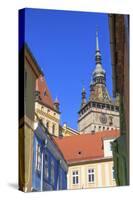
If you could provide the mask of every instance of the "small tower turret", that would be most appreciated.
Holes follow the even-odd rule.
[[[60,104],[58,99],[57,96],[54,102],[54,107],[59,113],[59,106]]]
[[[84,107],[85,106],[87,102],[86,97],[86,92],[84,86],[82,89],[82,94],[81,92],[82,98],[81,107]]]

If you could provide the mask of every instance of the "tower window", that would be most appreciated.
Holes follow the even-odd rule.
[[[103,110],[105,108],[105,104],[103,104],[102,106]]]
[[[119,111],[119,107],[117,106],[115,107],[116,111]]]
[[[114,111],[114,106],[111,106],[111,110]]]
[[[96,104],[94,103],[91,104],[93,105],[91,106],[96,107]]]
[[[97,108],[100,108],[100,104],[97,104]]]
[[[109,111],[110,107],[109,104],[108,106],[107,104],[106,107]]]

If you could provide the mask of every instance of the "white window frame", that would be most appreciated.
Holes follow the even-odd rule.
[[[79,174],[79,170],[73,170],[72,173],[72,184],[74,185],[78,185],[80,180]]]
[[[88,179],[88,183],[95,183],[95,169],[93,168],[88,168],[87,174],[88,176],[87,175]]]
[[[39,171],[41,170],[41,148],[38,142],[36,145],[36,170]]]

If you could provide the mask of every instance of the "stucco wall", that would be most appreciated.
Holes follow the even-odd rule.
[[[112,173],[113,161],[107,161],[105,162],[101,162],[86,164],[82,165],[70,166],[69,167],[67,179],[67,188],[70,189],[90,188],[102,187],[115,186],[116,184],[115,180],[113,178]],[[95,170],[95,179],[94,183],[88,183],[88,169],[90,169],[91,168]],[[78,170],[79,172],[79,184],[75,185],[72,182],[72,174],[73,170]]]
[[[105,130],[118,129],[120,128],[119,116],[119,112],[105,110],[103,109],[97,109],[93,108],[92,110],[91,108],[91,112],[85,113],[80,119],[78,123],[78,128],[80,132],[91,132],[92,130],[99,131]],[[100,118],[100,116],[103,112],[106,115],[107,119],[107,123],[105,124],[101,123]],[[113,123],[111,126],[109,123],[110,120],[109,119],[111,115],[113,118]],[[100,128],[98,127],[101,126]]]

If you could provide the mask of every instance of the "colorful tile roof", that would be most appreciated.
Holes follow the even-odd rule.
[[[40,102],[46,106],[52,109],[54,109],[54,103],[53,101],[47,85],[46,82],[45,78],[42,76],[40,76],[36,81],[36,90],[40,92]]]
[[[55,142],[58,146],[59,148],[62,152],[64,156],[68,163],[75,162],[91,160],[95,160],[99,159],[104,158],[103,140],[105,139],[116,138],[120,135],[119,130],[113,130],[109,131],[96,132],[95,134],[86,133],[88,134],[75,135],[67,137],[59,137],[61,138],[54,137]]]

